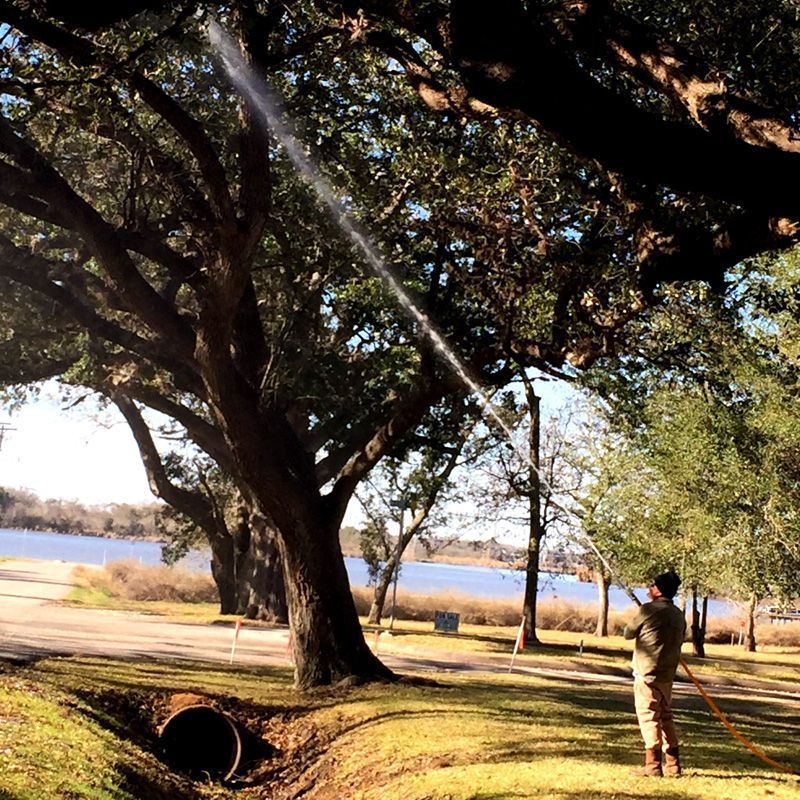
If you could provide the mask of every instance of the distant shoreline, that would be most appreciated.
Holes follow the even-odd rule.
[[[42,533],[46,534],[105,539],[117,541],[146,542],[160,544],[165,544],[166,542],[163,537],[156,537],[155,534],[147,534],[139,536],[131,535],[116,535],[112,532],[98,531],[81,531],[79,532],[55,530],[51,528],[26,528],[10,526],[0,527],[0,533],[7,531],[17,534],[22,533]]]
[[[432,555],[424,558],[403,558],[401,563],[423,563],[460,566],[482,567],[520,571],[525,568],[517,564],[494,559],[463,556]],[[358,558],[363,557],[361,552],[350,548],[342,550],[345,557]]]
[[[414,563],[502,569],[517,572],[525,572],[525,565],[518,561],[510,562],[487,557],[451,556],[444,554],[434,554],[428,557],[403,559],[403,563]],[[78,532],[56,530],[51,528],[28,528],[9,526],[2,526],[0,532],[7,531],[15,534],[28,533],[100,539],[114,541],[143,542],[162,545],[168,543],[164,538],[151,534],[137,536],[127,535],[116,535],[112,532],[85,530]],[[350,547],[343,547],[343,556],[362,559],[361,552]],[[552,574],[575,575],[573,570],[558,570],[544,567],[539,572]],[[207,547],[202,547],[197,549],[201,553]]]

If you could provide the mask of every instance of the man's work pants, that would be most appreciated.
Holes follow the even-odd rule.
[[[673,720],[671,707],[672,693],[672,682],[647,682],[637,677],[634,681],[634,692],[635,706],[639,725],[646,749],[678,746],[678,739]]]

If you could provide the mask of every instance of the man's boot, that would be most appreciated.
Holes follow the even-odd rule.
[[[672,747],[667,747],[664,754],[665,758],[664,767],[664,774],[669,776],[676,777],[680,776],[682,772],[679,753],[679,748],[677,745]]]
[[[645,761],[644,766],[634,771],[632,774],[637,777],[662,777],[662,754],[660,746],[653,748],[649,748],[645,750]]]

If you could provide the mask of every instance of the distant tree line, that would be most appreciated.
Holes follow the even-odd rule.
[[[163,522],[158,522],[164,506],[156,503],[146,504],[131,504],[117,503],[106,505],[86,505],[74,500],[42,499],[31,491],[0,488],[0,527],[71,534],[86,534],[116,538],[163,539]]]

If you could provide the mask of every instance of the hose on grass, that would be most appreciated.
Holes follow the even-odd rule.
[[[791,767],[775,760],[770,757],[738,731],[728,719],[705,689],[689,667],[685,660],[681,657],[680,664],[711,710],[730,733],[737,740],[748,750],[763,762],[784,773],[796,775],[797,771]]]

